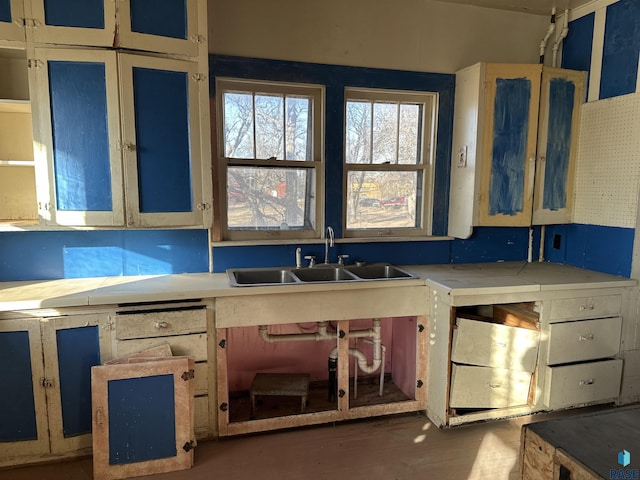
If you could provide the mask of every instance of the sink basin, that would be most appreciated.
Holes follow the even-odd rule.
[[[364,266],[320,265],[308,268],[289,268],[285,267],[228,269],[227,274],[231,285],[235,287],[284,285],[327,282],[358,282],[380,280],[405,279],[418,278],[418,277],[390,264],[373,264]]]
[[[279,268],[266,268],[264,269],[235,269],[227,271],[230,282],[232,286],[270,285],[298,283],[297,278],[293,276],[290,270]]]
[[[336,267],[315,267],[313,268],[307,268],[295,269],[292,271],[297,278],[304,282],[320,282],[343,281],[350,281],[357,280],[357,278],[344,268]]]
[[[387,264],[372,264],[374,265],[356,266],[352,266],[346,267],[347,270],[359,277],[363,279],[387,279],[410,278],[416,278],[415,276],[395,266]]]

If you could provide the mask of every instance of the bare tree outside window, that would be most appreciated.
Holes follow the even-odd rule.
[[[299,94],[298,89],[291,93],[287,93],[287,87],[268,85],[241,84],[245,91],[238,90],[235,82],[226,89],[223,81],[221,95],[223,118],[223,152],[226,171],[226,226],[228,231],[315,231],[317,181],[318,156],[314,139],[319,138],[315,130],[318,88],[310,95]]]
[[[423,194],[430,173],[435,94],[431,94],[347,89],[345,117],[346,229],[353,236],[361,236],[375,229],[377,234],[425,234],[427,227],[423,212],[427,211],[428,197]]]

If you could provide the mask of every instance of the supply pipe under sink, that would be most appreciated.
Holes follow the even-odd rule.
[[[376,371],[381,367],[384,357],[383,350],[386,350],[381,341],[381,319],[373,319],[373,325],[371,329],[356,330],[348,333],[350,338],[362,338],[369,339],[373,345],[373,358],[371,364],[369,364],[365,354],[357,348],[349,347],[348,353],[356,359],[358,367],[365,373],[372,373]],[[327,332],[327,322],[318,322],[318,332],[308,333],[272,334],[268,333],[268,326],[264,325],[258,327],[259,335],[265,342],[270,343],[304,341],[322,341],[338,338],[338,332]],[[334,401],[336,392],[337,380],[336,374],[337,370],[338,348],[336,345],[330,352],[328,360],[329,380],[329,401]],[[380,395],[382,395],[384,383],[384,378],[381,374],[380,385]]]

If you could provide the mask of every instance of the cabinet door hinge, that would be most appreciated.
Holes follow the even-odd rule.
[[[36,19],[32,18],[19,18],[15,20],[15,23],[19,26],[27,28],[36,28],[41,26],[42,25],[40,21]]]
[[[51,210],[50,205],[49,203],[38,202],[38,210],[41,211],[49,211]]]
[[[28,59],[27,63],[27,67],[30,68],[41,68],[44,66],[44,62],[42,60],[36,59]]]
[[[423,385],[423,381],[419,379],[418,381],[417,379],[417,388],[421,388]]]
[[[423,332],[425,329],[424,325],[420,324],[418,324],[418,328],[419,332]]]
[[[181,376],[181,378],[185,381],[196,378],[195,377],[195,371],[192,369],[188,370],[190,371],[185,371]]]
[[[40,380],[40,385],[45,388],[50,388],[54,387],[55,383],[53,378],[47,378],[41,377]]]
[[[224,339],[222,339],[219,343],[218,345],[222,348],[224,349],[226,346],[226,340]]]
[[[191,79],[196,82],[203,82],[207,80],[207,75],[202,73],[196,73],[191,75]]]
[[[116,330],[115,329],[115,323],[113,320],[109,319],[103,326],[103,329],[110,331]]]
[[[185,452],[188,452],[197,446],[197,444],[196,440],[191,440],[187,442],[182,447]]]
[[[194,34],[189,37],[189,38],[192,42],[198,45],[201,45],[205,43],[206,39],[206,37],[202,35],[198,34]]]
[[[203,202],[202,203],[198,203],[196,207],[197,207],[198,210],[205,211],[211,208],[211,206],[209,203]]]

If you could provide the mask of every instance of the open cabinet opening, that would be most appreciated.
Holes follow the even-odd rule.
[[[223,337],[224,353],[218,366],[219,378],[227,378],[220,396],[229,402],[222,409],[227,418],[228,434],[255,431],[417,410],[419,393],[423,392],[422,379],[418,379],[418,322],[416,317],[392,318],[281,324],[265,326],[238,327],[218,330],[218,337]],[[221,426],[221,433],[225,433],[225,426]]]

